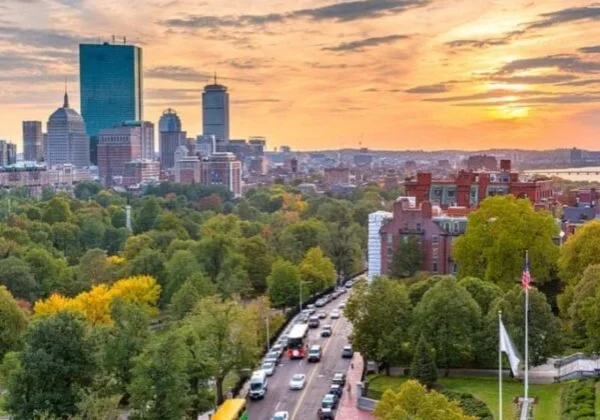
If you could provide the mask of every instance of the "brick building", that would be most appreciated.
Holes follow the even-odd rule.
[[[553,184],[551,180],[520,180],[518,172],[511,172],[511,160],[501,160],[500,170],[496,172],[487,172],[459,171],[453,179],[433,179],[431,173],[423,172],[417,173],[416,178],[407,179],[405,183],[406,195],[416,197],[417,205],[427,201],[445,208],[452,206],[465,207],[469,208],[478,206],[481,201],[490,196],[511,194],[520,198],[528,198],[534,205],[553,198]]]
[[[186,184],[197,183],[205,185],[223,185],[237,197],[242,196],[242,166],[240,161],[232,153],[226,152],[215,152],[211,157],[202,159],[198,156],[181,156],[176,160],[174,173],[176,182]]]
[[[324,181],[326,185],[331,186],[338,184],[350,184],[350,169],[343,167],[335,167],[333,168],[326,168],[324,171],[325,179]]]
[[[438,206],[434,206],[428,201],[412,206],[409,199],[402,197],[394,203],[392,217],[383,221],[382,226],[379,232],[381,244],[380,251],[380,260],[381,274],[388,275],[394,254],[401,241],[407,241],[409,236],[417,236],[420,240],[423,253],[423,263],[420,270],[433,273],[452,274],[456,272],[457,267],[452,258],[452,247],[454,239],[465,232],[467,221],[466,214],[469,210],[465,208],[452,208],[450,212],[444,212]]]
[[[154,180],[158,181],[160,176],[160,163],[157,161],[146,159],[141,159],[124,163],[123,184],[126,187],[142,184],[147,181]]]

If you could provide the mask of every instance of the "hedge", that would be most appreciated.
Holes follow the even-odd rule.
[[[561,420],[595,420],[595,379],[588,379],[581,381],[575,382],[568,384],[562,389],[561,396]]]
[[[493,420],[493,416],[491,411],[486,404],[469,393],[459,393],[451,391],[446,391],[442,390],[441,393],[445,395],[449,399],[458,401],[465,414],[476,417],[482,420]]]

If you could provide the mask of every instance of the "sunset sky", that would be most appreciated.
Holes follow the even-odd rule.
[[[79,111],[78,44],[121,35],[144,49],[144,118],[156,123],[162,111],[171,106],[181,115],[185,131],[194,136],[201,132],[200,91],[216,71],[221,82],[229,87],[231,102],[231,137],[267,136],[269,149],[284,144],[300,150],[348,147],[366,146],[375,149],[414,149],[518,147],[529,148],[579,147],[600,150],[600,3],[574,0],[369,0],[359,1],[309,0],[0,0],[0,137],[21,143],[21,120],[46,120],[62,102],[65,76],[68,80],[71,103]]]

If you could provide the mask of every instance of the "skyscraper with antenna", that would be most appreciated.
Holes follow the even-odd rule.
[[[229,95],[227,87],[218,83],[216,71],[215,73],[213,83],[205,86],[202,96],[202,108],[203,130],[203,135],[214,135],[216,138],[217,151],[225,151],[224,148],[229,141],[230,137],[229,124]]]

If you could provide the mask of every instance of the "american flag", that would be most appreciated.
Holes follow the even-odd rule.
[[[531,277],[528,264],[528,261],[526,260],[521,280],[521,284],[524,290],[526,289],[530,289],[531,287]]]

